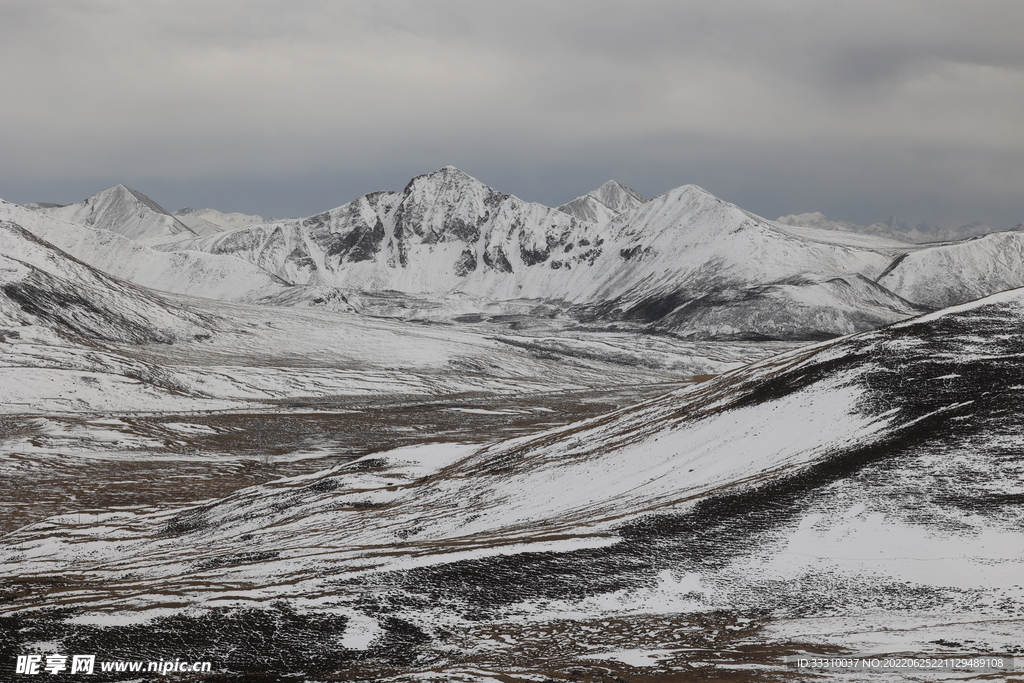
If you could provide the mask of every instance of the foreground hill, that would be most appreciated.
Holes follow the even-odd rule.
[[[314,474],[281,480],[179,510],[107,516],[101,534],[85,525],[57,534],[51,521],[6,536],[5,567],[15,566],[22,583],[59,575],[42,600],[30,591],[14,592],[12,607],[88,604],[92,610],[165,609],[144,627],[82,628],[90,619],[79,615],[67,641],[117,654],[130,633],[132,646],[168,656],[221,657],[230,671],[295,666],[324,677],[339,673],[376,677],[400,669],[481,680],[500,674],[515,680],[570,676],[635,676],[652,666],[681,675],[692,671],[695,657],[717,674],[754,668],[786,677],[781,655],[811,651],[921,654],[1013,653],[1024,631],[1020,454],[1023,371],[1019,363],[1024,294],[1016,291],[867,333],[790,352],[623,410],[547,432],[483,447],[441,444],[381,454]],[[263,623],[320,624],[302,630],[301,657],[293,662],[295,629],[265,630],[255,646],[211,635]],[[165,612],[207,606],[205,616]]]

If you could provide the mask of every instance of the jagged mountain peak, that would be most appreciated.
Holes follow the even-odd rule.
[[[404,189],[403,194],[407,195],[419,192],[428,191],[457,192],[464,193],[468,191],[488,191],[498,193],[494,189],[472,176],[452,165],[448,165],[429,173],[419,175],[410,180]]]
[[[466,182],[481,182],[453,165],[447,165],[436,170],[413,177],[407,185],[429,182],[441,182],[445,181]]]

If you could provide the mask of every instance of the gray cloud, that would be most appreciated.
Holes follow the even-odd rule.
[[[1024,13],[1020,2],[744,0],[725,2],[609,2],[604,0],[500,3],[471,1],[273,2],[262,0],[147,2],[37,0],[31,3],[0,1],[0,196],[13,201],[75,201],[116,181],[136,186],[172,209],[184,203],[281,215],[311,214],[375,189],[399,189],[410,176],[452,163],[500,189],[549,204],[560,204],[613,176],[649,196],[691,181],[764,216],[817,209],[846,220],[870,222],[892,214],[946,225],[980,219],[1002,228],[1024,220],[1024,137],[1018,114],[1024,97],[1024,45],[1017,35]]]

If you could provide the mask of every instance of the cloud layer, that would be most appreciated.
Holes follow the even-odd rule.
[[[185,203],[277,215],[305,215],[343,203],[368,190],[400,188],[409,177],[450,163],[503,190],[549,204],[562,203],[613,177],[649,196],[691,182],[765,216],[819,209],[837,218],[869,223],[892,214],[949,226],[978,219],[1003,228],[1024,220],[1024,128],[1019,124],[1024,95],[1024,5],[1018,2],[743,0],[724,2],[607,2],[602,0],[504,3],[454,0],[349,2],[38,0],[31,3],[0,1],[0,196],[13,201],[74,201],[116,182],[126,182],[173,209]]]

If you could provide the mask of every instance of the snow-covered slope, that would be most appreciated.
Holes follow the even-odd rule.
[[[164,239],[176,235],[193,233],[186,225],[171,215],[147,196],[137,191],[119,184],[100,192],[78,203],[64,206],[37,205],[34,210],[69,222],[114,232],[134,240]]]
[[[682,304],[658,320],[655,326],[687,337],[790,339],[828,338],[879,327],[926,311],[930,308],[913,304],[860,274],[833,277],[811,276],[794,277],[767,285],[732,289],[721,289]]]
[[[0,320],[5,327],[41,326],[58,335],[72,334],[88,339],[134,343],[166,342],[209,336],[208,321],[161,296],[110,276],[75,259],[10,221],[0,221],[0,290]]]
[[[615,219],[610,225],[604,253],[574,281],[574,300],[584,304],[596,315],[654,322],[679,332],[701,336],[732,330],[735,336],[774,335],[768,311],[785,311],[785,318],[776,329],[790,328],[806,338],[863,329],[868,320],[891,323],[921,310],[858,280],[857,275],[872,280],[907,246],[885,240],[816,229],[783,227],[744,211],[692,185],[670,191]],[[693,315],[704,306],[728,303],[727,308],[713,314],[715,332],[699,324],[689,328],[685,322],[703,320],[704,313]],[[822,283],[835,279],[859,285],[840,288]]]
[[[1022,224],[1013,231],[994,233],[958,242],[938,245],[910,253],[894,262],[879,279],[878,283],[905,298],[932,307],[944,307],[980,298],[999,291],[1024,286],[1024,233]]]
[[[223,212],[213,209],[193,209],[189,207],[185,207],[171,214],[198,235],[209,235],[241,227],[270,222],[274,219],[267,219],[257,215],[249,215],[237,212]]]
[[[245,301],[294,305],[317,305],[338,310],[352,310],[339,292],[291,286],[247,261],[231,256],[185,251],[170,253],[155,250],[144,244],[109,231],[68,222],[44,213],[0,200],[0,220],[14,221],[34,234],[89,265],[113,276],[150,288],[181,294],[233,301]]]
[[[613,218],[623,213],[630,211],[646,201],[639,193],[623,186],[616,181],[610,179],[604,185],[561,206],[557,209],[581,220],[602,225],[606,224]]]

